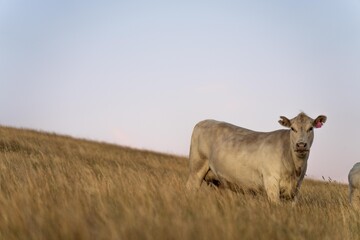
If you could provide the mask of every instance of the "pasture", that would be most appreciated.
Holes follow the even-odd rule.
[[[328,181],[316,181],[305,179],[301,189],[298,204],[284,203],[279,205],[271,204],[264,195],[246,195],[225,190],[218,190],[205,185],[196,193],[187,192],[185,186],[188,175],[188,158],[140,150],[48,133],[5,127],[0,127],[0,239],[105,239],[260,239],[360,239],[360,213],[348,206],[348,190],[346,185]],[[309,161],[317,161],[310,156]]]

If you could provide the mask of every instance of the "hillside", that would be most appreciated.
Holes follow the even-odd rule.
[[[306,180],[303,185],[297,205],[286,203],[279,205],[269,204],[265,196],[255,196],[227,191],[221,191],[205,186],[198,193],[188,193],[184,187],[187,176],[187,158],[139,150],[108,144],[76,139],[66,136],[0,126],[0,239],[358,239],[360,231],[360,215],[347,204],[347,186],[335,183]]]

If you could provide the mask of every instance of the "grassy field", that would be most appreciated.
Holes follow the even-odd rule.
[[[145,239],[330,239],[360,239],[360,214],[348,205],[347,186],[333,182],[305,180],[297,205],[286,203],[279,205],[271,205],[264,196],[255,196],[214,189],[205,185],[196,193],[186,192],[185,184],[188,173],[187,158],[132,149],[113,145],[76,139],[69,137],[46,133],[5,127],[0,127],[0,239]]]

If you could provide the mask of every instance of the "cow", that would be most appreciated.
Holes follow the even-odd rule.
[[[350,204],[356,208],[360,208],[360,162],[359,162],[355,164],[349,172],[348,176],[349,188],[349,200]]]
[[[279,124],[289,129],[283,129],[270,132],[259,132],[236,126],[225,122],[221,122],[213,120],[204,120],[195,125],[192,135],[189,158],[189,167],[190,173],[186,185],[187,189],[191,190],[195,190],[199,189],[203,181],[210,183],[215,182],[226,188],[255,192],[265,192],[270,202],[279,203],[284,199],[293,200],[299,190],[307,168],[307,162],[314,137],[314,128],[319,128],[326,122],[327,117],[323,115],[319,116],[314,120],[302,112],[294,118],[290,120],[284,116],[280,116]]]

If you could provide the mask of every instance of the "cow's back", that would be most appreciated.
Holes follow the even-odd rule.
[[[227,139],[232,137],[236,135],[237,137],[241,136],[245,136],[249,134],[254,133],[254,131],[236,126],[228,123],[214,120],[205,120],[198,123],[194,128],[192,136],[191,143],[190,155],[194,154],[194,150],[203,156],[209,157],[213,149]]]

